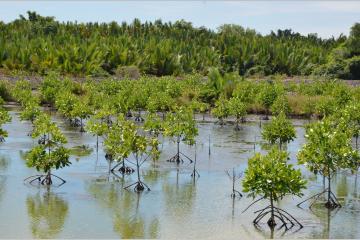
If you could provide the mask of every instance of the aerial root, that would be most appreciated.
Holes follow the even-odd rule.
[[[53,180],[52,182],[51,176],[52,176],[60,180],[60,184],[57,185],[58,187],[66,183],[66,181],[60,177],[56,175],[52,174],[43,174],[41,175],[34,175],[26,178],[25,177],[24,182],[30,183],[29,184],[34,186],[43,185],[50,186],[48,185],[53,185]]]
[[[234,129],[235,131],[239,131],[243,128],[237,123]]]
[[[233,189],[233,193],[231,195],[232,198],[234,198],[238,196],[239,198],[243,197],[242,193],[238,192],[240,191],[234,190]]]
[[[191,175],[191,177],[196,178],[194,177],[198,177],[199,179],[200,175],[199,172],[195,169],[194,169]]]
[[[136,116],[135,119],[136,122],[143,122],[144,120],[145,119],[140,116]]]
[[[331,190],[330,193],[330,197],[325,204],[325,206],[329,209],[334,209],[338,207],[342,207],[342,206],[339,201],[336,197],[334,193]],[[321,192],[314,195],[297,204],[297,206],[301,208],[301,205],[306,202],[312,199],[314,200],[310,203],[309,208],[311,209],[312,207],[315,203],[321,196],[325,194],[329,194],[329,188],[327,188]]]
[[[121,162],[117,163],[111,170],[112,173],[117,170],[123,174],[128,174],[126,175],[134,173],[135,171],[134,169],[130,167],[125,165],[122,160]],[[121,166],[121,167],[118,166],[122,165]]]
[[[81,121],[79,119],[75,118],[76,119],[71,119],[69,120],[70,124],[70,126],[75,127],[80,127],[81,125]]]
[[[221,126],[224,126],[225,125],[225,121],[224,120],[220,120],[215,123]]]
[[[268,225],[273,228],[277,225],[275,221],[275,217],[277,219],[282,223],[278,229],[280,229],[284,227],[287,231],[296,225],[297,225],[301,228],[303,228],[303,225],[296,219],[290,214],[284,210],[277,207],[273,207],[273,213],[274,219],[270,218],[267,222]],[[268,205],[268,206],[262,209],[256,211],[253,213],[259,213],[253,221],[254,225],[258,225],[261,220],[266,216],[270,214],[271,215],[272,210],[271,205]]]
[[[123,188],[127,190],[129,188],[133,186],[134,186],[134,192],[138,192],[137,193],[141,192],[145,190],[146,187],[147,191],[150,191],[150,189],[145,183],[141,181],[137,181],[137,182],[131,184]]]
[[[264,197],[262,197],[252,202],[249,206],[245,208],[242,212],[243,213],[248,210],[251,206],[260,201],[264,199]]]
[[[175,155],[166,161],[171,162],[176,162],[177,164],[184,163],[184,158],[182,157],[185,157],[191,164],[193,161],[193,160],[184,154],[180,152],[176,154]]]

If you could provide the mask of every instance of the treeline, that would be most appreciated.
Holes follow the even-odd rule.
[[[360,78],[359,68],[360,64],[360,24],[354,24],[349,37],[341,36],[337,38],[321,39],[315,34],[303,36],[290,30],[279,30],[268,35],[263,36],[254,30],[246,29],[236,25],[223,25],[216,32],[202,27],[198,28],[193,27],[191,23],[183,21],[169,22],[165,23],[160,20],[142,23],[137,18],[130,24],[123,22],[120,26],[117,22],[105,23],[90,23],[58,22],[52,17],[43,17],[34,12],[28,12],[28,17],[23,16],[7,24],[0,22],[0,67],[10,71],[21,70],[44,74],[50,71],[56,71],[64,74],[81,75],[95,75],[123,74],[135,74],[139,73],[159,76],[189,74],[194,73],[207,74],[210,67],[219,69],[221,73],[235,72],[242,76],[279,74],[294,75],[308,75],[312,74],[351,79]]]

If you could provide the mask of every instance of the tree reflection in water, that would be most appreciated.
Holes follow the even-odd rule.
[[[128,239],[133,238],[157,238],[159,231],[159,222],[156,216],[148,216],[145,212],[141,212],[140,202],[141,196],[141,192],[140,194],[124,190],[123,185],[115,182],[105,182],[91,181],[87,188],[89,192],[98,202],[101,206],[109,210],[113,215],[113,225],[114,231],[118,233],[120,237]]]
[[[8,160],[8,159],[4,157],[0,157],[0,200],[1,200],[3,195],[5,191],[5,188],[6,176],[4,176],[2,175],[2,171],[6,170],[8,166],[9,161]]]
[[[33,196],[27,196],[26,203],[31,224],[31,230],[34,238],[54,238],[60,233],[63,228],[65,220],[68,214],[68,203],[63,199],[56,194],[51,192],[48,190],[43,194],[39,193]]]

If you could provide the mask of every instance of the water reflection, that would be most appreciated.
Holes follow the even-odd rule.
[[[153,168],[146,171],[142,171],[142,176],[144,180],[144,182],[150,186],[153,186],[161,180],[164,180],[169,176],[170,172],[171,171],[160,171],[156,169]]]
[[[1,173],[7,169],[9,163],[8,159],[2,156],[0,158],[0,200],[1,200],[3,195],[4,195],[5,190],[6,176],[3,176]]]
[[[5,192],[5,186],[6,180],[5,176],[1,176],[0,174],[0,202]]]
[[[63,228],[66,218],[68,214],[68,203],[63,199],[56,194],[50,191],[46,191],[44,194],[38,193],[35,195],[27,197],[26,202],[28,213],[30,220],[31,230],[33,237],[38,238],[54,238],[60,233]]]
[[[162,187],[163,192],[165,197],[165,205],[168,211],[175,213],[174,217],[181,218],[193,212],[192,208],[194,204],[196,195],[196,185],[191,178],[187,175],[184,180],[180,177],[183,177],[180,173],[179,169],[177,169],[176,174],[176,182],[170,181],[164,181]]]
[[[114,229],[121,237],[126,239],[135,238],[149,238],[153,239],[158,237],[159,229],[159,221],[155,216],[150,219],[146,219],[139,211],[139,205],[141,194],[137,194],[132,194],[136,197],[136,202],[135,206],[131,206],[130,209],[125,209],[125,211],[116,212],[114,218]]]
[[[9,164],[8,158],[4,157],[5,156],[0,156],[0,172],[3,171],[5,171],[7,168]]]
[[[145,212],[141,211],[141,202],[142,194],[138,194],[131,191],[127,191],[123,189],[123,184],[112,182],[105,182],[101,183],[97,181],[90,181],[87,188],[89,193],[95,198],[100,205],[112,213],[114,231],[118,233],[121,238],[157,238],[159,231],[159,221],[157,216],[147,216],[145,208]]]

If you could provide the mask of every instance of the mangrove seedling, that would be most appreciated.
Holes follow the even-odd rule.
[[[194,180],[195,182],[196,177],[200,177],[200,175],[196,168],[197,158],[197,150],[196,141],[195,143],[195,152],[194,161],[193,170],[191,176]]]
[[[88,103],[85,99],[78,99],[73,106],[73,108],[70,114],[71,114],[72,117],[70,118],[74,119],[77,123],[77,119],[79,119],[79,123],[76,125],[80,126],[80,132],[85,132],[83,121],[88,118],[89,118],[92,113],[92,110]]]
[[[180,144],[181,140],[190,145],[194,144],[195,138],[197,136],[198,132],[195,121],[192,117],[192,111],[184,107],[180,107],[173,113],[168,113],[164,125],[164,135],[169,137],[176,138],[177,148],[177,153],[167,161],[171,162],[175,162],[178,164],[184,162],[183,157],[187,158],[192,164],[193,160],[180,151]]]
[[[323,195],[327,195],[327,199],[324,206],[329,209],[333,209],[341,206],[340,202],[332,191],[331,186],[331,180],[333,175],[340,169],[345,169],[349,168],[355,171],[359,166],[360,160],[359,155],[356,149],[353,149],[351,142],[352,133],[351,129],[347,127],[347,122],[342,120],[338,121],[334,121],[328,118],[325,118],[319,122],[308,125],[306,129],[306,133],[305,137],[307,142],[300,151],[298,155],[299,163],[305,164],[309,170],[315,174],[321,174],[323,177],[328,179],[328,187],[321,192],[310,197],[298,204],[298,206],[310,200],[312,200],[309,207],[311,208],[314,203]]]
[[[99,137],[101,137],[105,135],[109,129],[112,124],[111,117],[116,113],[113,111],[108,109],[102,108],[95,112],[95,114],[91,116],[89,120],[87,122],[85,127],[86,131],[90,132],[91,133],[95,136],[96,136],[96,151],[98,154],[99,144]]]
[[[123,134],[122,132],[124,151],[133,155],[136,162],[128,161],[136,166],[137,180],[136,182],[129,185],[124,188],[127,189],[134,186],[134,192],[139,192],[143,191],[146,187],[149,192],[150,188],[141,180],[140,172],[140,168],[144,162],[151,158],[154,160],[158,159],[160,154],[158,147],[159,142],[157,138],[152,136],[145,136],[141,127],[137,126],[132,122],[128,122],[123,125]]]
[[[266,155],[256,154],[248,160],[248,167],[245,171],[245,176],[242,184],[243,186],[243,192],[248,193],[250,197],[256,198],[255,197],[260,196],[260,198],[252,203],[244,210],[246,211],[250,206],[263,199],[267,199],[271,204],[262,209],[255,211],[257,215],[253,222],[256,226],[265,216],[271,215],[267,221],[270,228],[274,228],[277,224],[276,218],[281,222],[280,228],[285,227],[286,231],[297,224],[302,229],[302,224],[286,211],[275,206],[275,203],[280,200],[286,195],[302,196],[301,190],[305,188],[306,181],[302,179],[302,176],[300,170],[295,170],[292,165],[287,163],[288,159],[288,153],[277,148],[272,148],[270,152]]]
[[[240,122],[245,122],[245,117],[247,113],[247,108],[246,104],[241,101],[240,98],[232,97],[229,101],[229,108],[230,114],[236,117],[235,123],[236,122],[235,130],[238,131],[240,130]]]
[[[125,162],[131,153],[128,145],[125,138],[129,132],[128,130],[131,126],[131,122],[126,120],[123,115],[119,115],[116,120],[109,129],[107,133],[107,136],[104,142],[105,148],[108,157],[109,165],[113,161],[118,162],[113,168],[109,167],[110,171],[113,172],[119,167],[118,171],[119,171],[123,174],[130,174],[136,171],[132,168],[127,166]]]
[[[212,113],[213,115],[219,119],[218,124],[222,126],[225,124],[224,119],[228,117],[230,114],[229,106],[228,105],[228,101],[225,99],[226,98],[221,96],[216,102],[215,104],[215,108],[213,108]]]
[[[52,185],[53,181],[52,177],[55,177],[61,181],[61,185],[65,183],[65,180],[53,174],[52,173],[52,169],[59,169],[70,165],[71,163],[69,160],[69,150],[64,147],[64,145],[67,141],[65,137],[56,124],[51,121],[50,117],[46,114],[42,114],[42,116],[37,118],[34,123],[34,130],[32,136],[34,138],[40,138],[39,145],[35,146],[27,153],[26,158],[26,162],[28,167],[35,167],[37,171],[43,172],[44,174],[37,175],[28,177],[23,181],[29,181],[30,184],[34,184],[34,182],[43,185]]]
[[[233,168],[231,172],[228,170],[224,171],[232,182],[232,192],[231,197],[234,198],[237,196],[241,198],[243,196],[240,192],[235,189],[235,185],[236,181],[240,179],[241,178],[243,174],[242,172],[238,172],[238,174],[235,170],[235,168]]]
[[[295,129],[290,120],[287,119],[285,114],[282,112],[277,116],[272,118],[271,122],[265,125],[262,134],[263,139],[267,141],[271,144],[278,144],[279,148],[282,149],[282,146],[287,143],[291,142],[296,136],[296,134]]]
[[[280,115],[278,114],[283,113],[287,116],[290,114],[291,110],[288,99],[287,98],[284,94],[282,94],[278,96],[277,97],[271,106],[270,110],[273,115]]]

